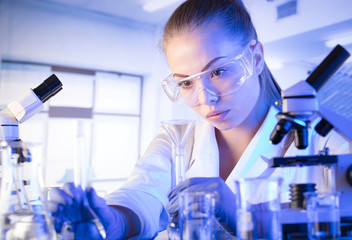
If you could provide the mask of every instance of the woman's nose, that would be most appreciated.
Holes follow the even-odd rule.
[[[204,105],[208,105],[210,104],[218,101],[219,97],[216,93],[210,90],[205,88],[200,88],[198,92],[198,99],[200,104]]]

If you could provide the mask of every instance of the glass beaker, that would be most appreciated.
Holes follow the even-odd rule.
[[[41,168],[41,144],[24,143],[21,141],[14,141],[12,142],[2,142],[0,149],[1,170],[2,174],[1,179],[0,208],[0,227],[1,239],[19,239],[44,240],[55,239],[54,229],[47,212],[46,199],[44,195]]]
[[[240,240],[249,240],[253,239],[262,240],[282,240],[282,227],[279,216],[281,207],[280,202],[280,192],[282,180],[281,178],[243,178],[235,181],[236,186],[237,218],[236,230],[237,232],[236,237]]]
[[[341,236],[340,223],[339,195],[339,193],[332,193],[326,192],[324,193],[320,192],[308,192],[304,194],[306,198],[307,211],[308,223],[308,235],[309,239],[314,240],[322,239],[327,240],[337,239]]]
[[[179,197],[179,219],[180,231],[182,235],[182,239],[193,240],[210,240],[214,239],[215,226],[215,195],[210,192],[182,192]]]

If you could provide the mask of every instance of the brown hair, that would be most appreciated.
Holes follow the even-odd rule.
[[[244,46],[252,39],[258,40],[256,31],[254,27],[249,14],[241,0],[187,0],[177,8],[170,18],[165,26],[162,42],[163,50],[165,48],[169,40],[175,35],[186,29],[191,31],[194,28],[214,22],[219,23],[233,35],[234,39]],[[263,97],[267,103],[274,106],[280,110],[280,106],[275,106],[275,101],[281,100],[280,94],[281,90],[272,75],[266,64],[264,64],[264,68],[259,76],[261,88],[266,90],[262,91]]]

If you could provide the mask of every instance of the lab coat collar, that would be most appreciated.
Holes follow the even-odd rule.
[[[268,168],[268,162],[271,158],[275,157],[279,157],[283,150],[284,143],[286,139],[285,137],[280,143],[274,146],[270,141],[270,136],[275,127],[277,123],[276,115],[278,112],[277,108],[271,107],[264,121],[259,129],[249,144],[235,167],[227,179],[226,182],[229,186],[233,186],[231,189],[234,189],[234,182],[237,179],[247,177],[260,177],[258,176],[266,177],[272,174],[275,169]]]
[[[268,168],[267,161],[273,157],[279,156],[282,150],[284,139],[277,145],[272,145],[269,140],[271,132],[272,132],[277,122],[275,116],[279,111],[273,107],[271,107],[263,123],[251,141],[235,167],[225,182],[232,187],[234,184],[234,180],[243,177],[257,177],[263,174],[270,174],[270,171],[263,172]],[[186,178],[193,177],[219,177],[219,152],[217,142],[216,140],[214,127],[205,120],[201,120],[197,125],[195,129],[195,137],[196,141],[194,143],[193,153],[190,160],[190,167],[186,174]]]
[[[219,154],[218,147],[215,135],[215,131],[214,127],[205,120],[201,120],[195,127],[195,138],[193,150],[189,164],[189,168],[186,174],[186,178],[195,177],[219,177]]]

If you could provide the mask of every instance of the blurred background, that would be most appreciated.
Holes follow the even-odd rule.
[[[0,0],[0,105],[1,109],[27,89],[36,87],[52,73],[56,74],[63,84],[63,90],[47,102],[41,112],[20,126],[20,136],[23,141],[42,143],[43,154],[42,167],[46,186],[61,186],[63,182],[72,180],[76,119],[83,119],[86,134],[88,158],[93,186],[103,195],[117,188],[129,175],[133,166],[157,132],[161,120],[180,118],[197,118],[191,111],[184,107],[173,105],[162,91],[161,82],[170,72],[159,45],[164,25],[174,9],[184,1],[181,0]],[[244,0],[263,44],[266,61],[283,90],[300,80],[305,80],[309,74],[329,53],[339,43],[352,54],[352,0]]]

